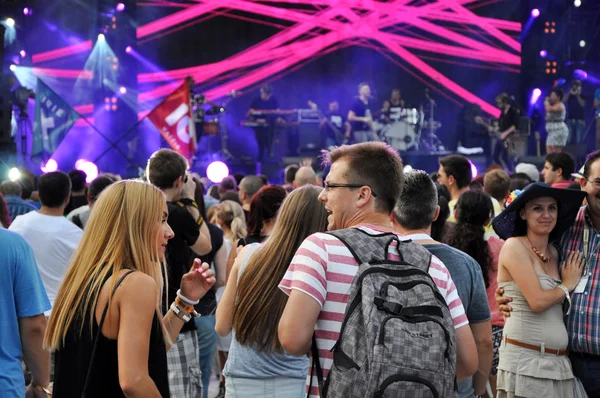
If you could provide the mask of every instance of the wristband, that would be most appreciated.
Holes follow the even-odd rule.
[[[557,287],[564,291],[566,298],[569,304],[569,309],[568,309],[566,314],[569,315],[571,307],[571,299],[569,291],[567,287],[561,284]]]
[[[198,304],[200,300],[198,300],[194,301],[186,297],[181,293],[181,289],[180,288],[177,292],[177,295],[180,300],[185,303],[192,306]]]
[[[200,215],[197,221],[198,226],[201,227],[204,222],[204,220],[202,216],[203,215]]]
[[[190,319],[191,321],[191,315],[182,309],[174,303],[171,304],[170,308],[175,314],[178,318],[182,319],[182,320],[187,323]]]
[[[188,198],[183,198],[179,200],[179,202],[186,206],[191,206],[197,209],[198,209],[198,206],[195,200]]]
[[[45,387],[38,385],[37,385],[32,382],[32,386],[33,386],[35,390],[46,393],[49,397],[52,397],[52,391],[50,390],[50,386]]]

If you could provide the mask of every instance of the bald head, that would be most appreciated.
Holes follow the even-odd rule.
[[[306,185],[317,185],[317,177],[315,172],[312,167],[306,166],[302,166],[297,170],[293,184],[294,188],[299,188]]]

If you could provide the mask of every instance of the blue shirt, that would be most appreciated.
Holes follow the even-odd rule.
[[[25,396],[25,382],[21,365],[22,349],[18,322],[18,318],[40,315],[51,308],[38,271],[33,251],[24,239],[16,233],[0,228],[0,371],[0,395],[4,398],[21,398]]]
[[[463,304],[469,323],[478,323],[487,321],[491,319],[491,314],[487,298],[487,294],[480,265],[471,257],[467,254],[453,247],[443,244],[428,244],[423,246],[433,255],[439,258],[446,266],[455,284],[459,296]],[[472,379],[468,378],[458,383],[458,390],[460,398],[469,398],[474,397],[474,393],[471,380]]]
[[[18,196],[14,195],[6,195],[5,198],[9,211],[11,219],[13,222],[17,216],[38,210],[34,205],[25,201]]]
[[[280,377],[285,377],[302,379],[306,379],[308,372],[308,358],[306,355],[302,356],[294,356],[287,353],[280,353],[275,351],[267,352],[260,352],[252,347],[240,344],[235,337],[235,332],[232,332],[232,341],[223,373],[225,377],[261,379]],[[251,254],[261,245],[257,244],[252,244],[247,246],[247,252],[238,274],[238,282]]]

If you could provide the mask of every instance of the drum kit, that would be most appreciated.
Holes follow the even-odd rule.
[[[219,105],[211,101],[206,100],[205,96],[201,94],[193,94],[191,100],[193,120],[196,125],[196,130],[199,136],[208,136],[206,153],[213,153],[210,147],[211,137],[221,134],[220,154],[225,160],[234,158],[228,149],[227,144],[228,140],[227,127],[225,122],[226,108],[227,102]],[[233,92],[230,95],[231,99],[235,97],[237,93]]]
[[[380,138],[399,151],[403,152],[408,151],[415,151],[436,152],[445,149],[441,141],[435,133],[437,129],[441,128],[441,123],[437,121],[433,120],[433,108],[430,112],[429,118],[425,121],[425,114],[422,109],[410,108],[401,108],[398,119],[387,122],[380,120],[374,122],[374,129]]]

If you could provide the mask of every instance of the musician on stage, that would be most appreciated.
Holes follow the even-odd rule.
[[[502,112],[499,118],[498,135],[494,144],[492,157],[494,162],[504,167],[505,170],[512,171],[514,168],[511,151],[511,143],[508,138],[518,130],[519,118],[519,111],[511,105],[511,99],[508,94],[502,93],[496,97],[497,106]],[[494,127],[487,127],[490,133],[494,132]]]
[[[354,141],[356,143],[371,141],[380,141],[374,129],[373,118],[373,114],[369,100],[371,97],[371,91],[369,85],[363,82],[359,84],[359,97],[354,102],[348,114],[348,121],[350,121],[352,129]]]
[[[273,95],[273,87],[267,84],[260,88],[260,96],[255,98],[251,103],[248,113],[248,118],[264,125],[253,127],[258,145],[258,162],[262,162],[264,159],[265,150],[269,151],[270,157],[273,157],[273,144],[275,133],[276,125],[279,119],[276,115],[268,115],[254,114],[258,111],[263,110],[278,110],[279,108],[278,102]]]
[[[351,127],[350,123],[347,121],[341,113],[339,103],[336,99],[329,102],[328,111],[324,114],[320,124],[320,129],[322,141],[322,148],[328,148],[342,144],[350,139]]]
[[[402,98],[400,89],[396,88],[391,91],[390,103],[389,118],[391,122],[397,121],[406,116],[406,111],[404,110],[405,106],[405,102]]]

